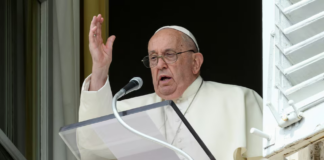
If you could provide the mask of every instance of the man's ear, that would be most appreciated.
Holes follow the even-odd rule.
[[[194,53],[193,56],[193,70],[192,70],[195,75],[199,73],[204,60],[203,56],[199,51],[198,53]]]

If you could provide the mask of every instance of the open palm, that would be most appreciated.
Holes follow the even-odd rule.
[[[99,14],[98,16],[94,16],[92,20],[90,25],[89,38],[89,49],[92,57],[93,63],[93,67],[97,68],[98,69],[109,69],[112,59],[112,53],[113,43],[116,37],[114,36],[110,36],[107,41],[104,45],[101,33],[102,24],[104,20],[103,17]]]

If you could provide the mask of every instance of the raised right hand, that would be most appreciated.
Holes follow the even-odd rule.
[[[98,90],[104,85],[106,80],[110,65],[112,61],[112,53],[113,43],[116,37],[114,36],[110,36],[107,40],[106,44],[103,43],[101,32],[101,27],[104,20],[102,16],[99,14],[98,16],[94,16],[91,22],[89,34],[89,48],[92,58],[93,65],[92,68],[92,74],[91,79],[90,86],[89,90],[91,91]]]

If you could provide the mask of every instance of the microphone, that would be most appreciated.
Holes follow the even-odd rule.
[[[131,127],[123,121],[124,120],[120,117],[119,112],[117,109],[117,100],[126,94],[139,89],[142,87],[143,83],[142,79],[139,77],[135,77],[131,79],[129,83],[118,92],[115,94],[112,100],[112,110],[114,115],[118,122],[128,130],[133,133],[141,137],[154,142],[165,147],[170,149],[182,155],[188,159],[189,160],[193,160],[188,154],[172,145],[168,143],[145,134],[138,131]]]
[[[133,91],[137,90],[141,88],[143,84],[143,80],[139,77],[136,77],[132,78],[128,84],[121,89],[121,92],[123,89],[124,94],[127,94]]]

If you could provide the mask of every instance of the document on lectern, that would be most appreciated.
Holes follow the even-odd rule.
[[[101,160],[105,159],[110,160],[179,160],[185,159],[183,156],[165,147],[143,138],[131,132],[119,123],[113,114],[65,126],[61,128],[59,134],[68,147],[78,160]],[[145,134],[173,145],[182,150],[196,160],[213,160],[215,159],[211,153],[203,142],[177,107],[172,101],[164,101],[157,103],[121,112],[120,113],[121,118],[132,128]],[[171,110],[174,115],[173,119],[177,118],[180,120],[171,124],[167,116],[165,114],[167,110],[169,116]]]

